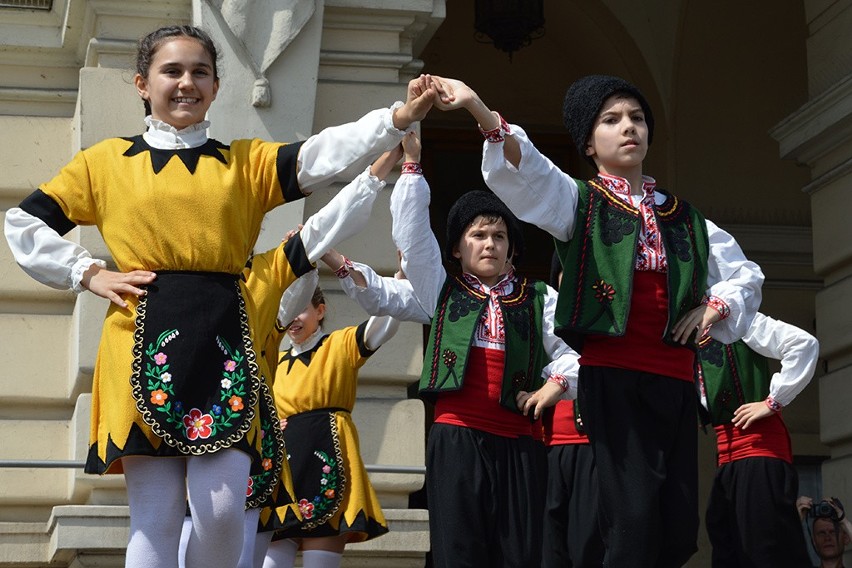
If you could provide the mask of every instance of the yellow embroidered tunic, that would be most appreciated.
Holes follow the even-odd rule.
[[[261,515],[262,530],[277,530],[276,537],[319,537],[348,533],[350,542],[367,540],[388,532],[386,522],[360,455],[358,434],[351,415],[355,400],[358,371],[372,353],[364,344],[365,323],[335,331],[322,338],[313,349],[294,356],[288,351],[281,354],[273,390],[279,415],[288,420],[285,436],[298,504],[303,518],[299,523],[286,508],[264,509]]]
[[[225,371],[238,359],[245,369],[239,386],[235,370],[227,408],[214,407],[209,413],[196,415],[176,403],[165,415],[174,430],[166,430],[155,411],[169,405],[169,343],[178,344],[179,328],[164,331],[155,342],[140,342],[136,332],[140,325],[137,298],[128,298],[129,310],[111,304],[106,315],[94,374],[90,450],[86,471],[91,473],[122,472],[119,459],[125,455],[182,455],[204,453],[235,445],[252,453],[260,450],[260,436],[244,440],[257,416],[255,409],[259,391],[258,370],[251,344],[248,319],[253,318],[244,303],[246,284],[238,279],[257,237],[264,214],[286,200],[301,197],[296,180],[296,160],[299,146],[239,139],[226,146],[212,139],[196,149],[156,150],[139,137],[106,140],[79,153],[57,176],[33,195],[36,209],[44,202],[44,211],[39,216],[61,233],[76,225],[97,225],[120,272],[142,269],[158,272],[178,271],[232,275],[240,302],[243,345],[224,345],[222,350],[238,356],[225,357]],[[210,432],[210,420],[230,418],[228,434],[214,443],[191,447],[179,436],[181,413],[189,441]]]

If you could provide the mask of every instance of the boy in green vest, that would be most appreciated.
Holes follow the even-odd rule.
[[[476,119],[485,138],[482,166],[485,182],[518,217],[553,234],[564,271],[556,314],[556,329],[575,335],[572,345],[581,353],[578,399],[598,470],[602,535],[607,546],[604,567],[681,567],[697,549],[698,526],[696,400],[693,378],[695,339],[713,323],[712,336],[727,343],[742,338],[759,306],[763,276],[758,266],[746,259],[733,237],[705,219],[691,205],[656,187],[655,179],[643,175],[643,162],[654,133],[654,117],[645,97],[635,86],[620,78],[600,75],[580,78],[566,92],[563,119],[580,154],[597,168],[598,175],[589,181],[576,180],[560,170],[534,147],[523,130],[494,113],[461,81],[432,77],[453,99],[436,105],[446,110],[465,107]]]
[[[420,382],[420,392],[435,401],[435,419],[428,438],[426,482],[433,566],[440,568],[459,566],[540,566],[546,465],[541,446],[532,436],[531,418],[518,409],[520,403],[537,418],[545,404],[553,404],[562,395],[573,399],[578,357],[552,330],[557,293],[544,284],[515,274],[513,264],[519,260],[524,242],[518,221],[498,198],[486,191],[468,191],[449,210],[444,254],[448,262],[459,267],[460,275],[449,275],[442,265],[440,248],[430,228],[429,214],[430,189],[421,172],[419,141],[411,134],[402,139],[406,160],[391,197],[394,242],[402,255],[401,265],[424,312],[434,314]]]
[[[805,540],[797,513],[798,476],[792,465],[792,451],[790,437],[780,412],[805,388],[814,374],[819,352],[818,342],[812,335],[794,326],[758,313],[744,338],[732,344],[723,344],[706,335],[699,343],[698,373],[702,402],[715,429],[717,439],[718,465],[706,513],[706,525],[712,547],[712,563],[714,567],[747,566],[774,568],[809,566],[809,559]],[[774,374],[769,371],[768,359],[780,359],[782,369]]]

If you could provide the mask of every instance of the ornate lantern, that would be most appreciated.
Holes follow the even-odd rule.
[[[475,0],[475,40],[484,43],[492,43],[496,48],[509,54],[511,61],[512,53],[523,47],[527,46],[535,39],[542,37],[545,32],[544,27],[543,0]]]

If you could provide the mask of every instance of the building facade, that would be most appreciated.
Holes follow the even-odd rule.
[[[195,23],[208,30],[220,46],[222,86],[210,112],[212,136],[224,141],[248,137],[294,141],[404,97],[407,80],[423,72],[462,78],[510,121],[521,125],[550,157],[580,177],[591,173],[571,147],[561,123],[561,100],[569,83],[588,73],[620,74],[640,86],[654,109],[657,127],[646,171],[733,234],[767,275],[762,311],[817,334],[823,361],[816,379],[784,414],[805,489],[852,500],[852,427],[843,419],[852,402],[852,225],[849,221],[852,176],[852,2],[845,0],[722,2],[600,0],[545,2],[545,34],[510,56],[475,37],[474,3],[437,0],[300,0],[273,2],[214,0],[53,0],[46,9],[23,8],[20,2],[0,2],[0,211],[7,210],[52,176],[79,150],[107,137],[133,135],[143,130],[142,108],[132,83],[135,40],[162,24]],[[88,293],[78,296],[39,285],[16,267],[7,246],[0,246],[0,425],[4,434],[0,460],[84,460],[87,450],[91,380],[105,302]],[[127,537],[126,499],[122,476],[93,477],[69,468],[0,468],[0,566],[121,566]],[[422,359],[422,329],[407,323],[362,371],[355,415],[366,463],[423,466],[429,409],[408,394]],[[424,170],[433,188],[432,211],[436,232],[454,196],[482,183],[478,168],[481,139],[467,114],[433,111],[422,124]],[[391,534],[347,550],[344,562],[350,566],[423,566],[428,544],[428,519],[420,501],[409,496],[422,487],[422,474],[372,474],[390,523]],[[343,253],[391,275],[395,262],[386,189],[376,202],[370,229],[340,246]],[[326,204],[335,187],[275,211],[266,221],[257,250],[273,247],[285,230]],[[326,271],[321,278],[330,294],[331,326],[363,320]],[[532,228],[526,271],[543,276],[550,257],[549,241]],[[708,494],[714,467],[713,436],[701,434],[701,495]],[[80,227],[68,234],[102,259],[110,257],[96,230]],[[689,566],[707,566],[710,546],[702,532],[700,550]]]

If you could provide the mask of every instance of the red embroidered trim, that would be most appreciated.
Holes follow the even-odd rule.
[[[783,409],[783,405],[777,402],[772,396],[768,396],[765,400],[766,405],[774,412],[779,412]]]
[[[422,168],[420,163],[416,162],[404,162],[402,166],[401,174],[417,174],[422,175]]]
[[[335,272],[336,276],[340,279],[346,278],[350,275],[350,271],[354,269],[353,263],[347,258],[343,256],[343,263]]]
[[[568,378],[564,376],[559,374],[555,374],[550,376],[546,381],[559,385],[563,392],[567,391],[569,387],[569,383]]]
[[[720,298],[714,296],[705,297],[702,301],[702,303],[711,307],[719,312],[722,320],[726,319],[730,314],[730,309],[726,302]]]
[[[490,130],[484,130],[480,127],[480,131],[487,142],[492,143],[504,142],[504,136],[512,133],[508,124],[498,112],[497,116],[499,120],[498,126]]]

